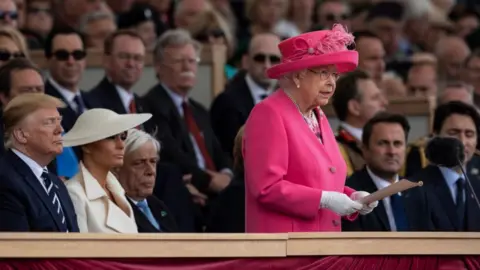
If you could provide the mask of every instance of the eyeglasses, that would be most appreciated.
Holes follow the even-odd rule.
[[[23,58],[26,56],[23,53],[19,52],[13,52],[13,53],[8,51],[2,50],[0,50],[0,61],[6,62],[13,58]]]
[[[0,11],[0,20],[4,20],[8,17],[13,20],[19,19],[18,18],[18,12],[16,11]]]
[[[223,30],[221,29],[212,29],[214,30],[207,31],[204,33],[199,34],[195,39],[200,42],[205,43],[203,42],[208,42],[210,37],[217,38],[221,38],[225,37],[225,34]]]
[[[253,60],[258,63],[265,63],[268,58],[271,64],[277,64],[281,61],[281,57],[280,57],[276,55],[272,55],[262,54],[261,53],[253,56]]]
[[[53,55],[57,60],[62,61],[67,61],[71,55],[73,58],[73,59],[77,61],[82,60],[86,57],[86,52],[83,50],[75,50],[71,52],[68,51],[63,49],[61,49],[54,52],[53,51]]]
[[[330,13],[325,15],[325,19],[330,22],[335,22],[339,21],[346,20],[350,17],[349,16],[348,14],[334,14]]]
[[[326,80],[331,76],[336,82],[339,79],[340,75],[338,73],[334,72],[330,72],[327,70],[321,70],[317,71],[315,70],[309,69],[307,70],[315,74],[319,75],[322,80]]]
[[[125,141],[127,139],[127,135],[128,135],[126,131],[124,132],[123,132],[119,134],[105,138],[108,140],[116,140],[118,137],[121,141]]]

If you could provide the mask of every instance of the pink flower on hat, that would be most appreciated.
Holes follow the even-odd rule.
[[[342,25],[336,23],[331,30],[326,30],[309,32],[283,41],[278,45],[283,57],[282,62],[270,68],[267,73],[270,78],[278,78],[287,73],[304,69],[321,66],[335,65],[339,73],[349,72],[355,69],[358,64],[358,52],[349,49],[346,47],[354,43],[354,36],[346,31]]]

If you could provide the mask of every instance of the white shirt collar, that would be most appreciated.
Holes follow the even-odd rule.
[[[376,186],[379,190],[387,187],[392,184],[391,183],[391,182],[381,178],[376,175],[370,170],[368,166],[367,167],[367,171],[369,175],[373,181]],[[399,180],[398,173],[395,177],[395,182],[398,182],[398,178]]]
[[[51,84],[56,88],[69,104],[74,103],[74,100],[75,96],[80,95],[80,91],[76,91],[75,93],[63,87],[59,84],[51,77],[48,78],[48,79]]]
[[[249,74],[248,73],[245,77],[245,80],[247,85],[254,100],[255,104],[256,104],[262,101],[262,96],[265,95],[269,96],[273,91],[271,90],[267,90],[259,85],[253,80]]]
[[[41,178],[41,176],[44,170],[46,171],[47,169],[46,167],[42,168],[38,163],[23,153],[17,150],[12,148],[12,152],[13,152],[21,159],[25,162],[32,171],[35,176],[40,180]],[[42,186],[44,185],[42,181],[41,182]]]
[[[128,91],[122,87],[114,84],[114,85],[119,96],[127,112],[130,112],[130,104],[134,98],[134,94]]]
[[[169,89],[166,85],[162,84],[161,84],[166,91],[167,93],[174,103],[177,109],[181,116],[183,116],[183,111],[182,104],[185,100],[186,103],[188,101],[188,97],[186,98]]]
[[[361,141],[362,140],[363,130],[362,128],[357,128],[350,125],[344,122],[341,122],[340,125],[356,139],[359,141]]]

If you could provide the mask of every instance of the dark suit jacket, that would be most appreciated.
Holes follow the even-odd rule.
[[[224,92],[217,96],[211,106],[210,115],[212,127],[224,151],[232,156],[234,141],[238,131],[245,123],[250,113],[254,106],[254,100],[251,94],[248,86],[245,80],[246,71],[240,72],[228,83]]]
[[[424,185],[421,189],[424,194],[421,207],[425,207],[428,211],[427,215],[435,231],[480,231],[480,209],[473,196],[472,191],[468,184],[466,186],[466,219],[464,229],[459,226],[454,202],[451,193],[445,180],[439,168],[430,164],[409,179],[413,181],[423,181]],[[469,177],[471,183],[476,194],[480,194],[480,183],[477,175],[476,177]],[[477,156],[469,162],[473,162],[480,164]]]
[[[100,83],[91,90],[88,94],[91,99],[93,99],[98,103],[99,107],[111,110],[119,114],[126,114],[127,112],[122,102],[121,98],[118,94],[115,86],[105,77],[100,82]],[[141,113],[144,112],[144,107],[143,109],[142,101],[138,95],[134,94],[136,109],[137,113]]]
[[[206,230],[206,232],[215,233],[245,233],[245,189],[244,176],[243,172],[235,172],[235,176],[230,185],[225,188],[218,196],[211,207],[211,213]]]
[[[370,214],[364,215],[360,215],[355,221],[342,220],[342,231],[391,231],[387,215],[383,201],[379,201],[378,205]],[[408,223],[411,231],[427,231],[430,229],[428,220],[424,215],[426,210],[419,207],[421,200],[421,193],[417,190],[415,190],[420,188],[413,188],[402,193]],[[356,172],[349,177],[346,182],[346,186],[347,186],[359,191],[364,191],[372,193],[378,190],[376,186],[365,167],[361,170]]]
[[[45,93],[51,96],[61,99],[67,106],[66,108],[60,108],[59,111],[63,118],[62,121],[62,126],[66,133],[72,128],[76,121],[78,117],[77,112],[69,106],[69,104],[57,89],[47,80],[45,84]],[[99,107],[98,103],[93,99],[89,98],[89,95],[82,91],[81,90],[81,95],[87,109]]]
[[[148,196],[147,200],[149,207],[153,215],[159,224],[162,232],[178,232],[177,226],[173,216],[163,202],[154,196]],[[134,214],[139,233],[150,233],[161,232],[155,228],[140,209],[127,197],[128,201],[132,207]]]
[[[197,210],[191,198],[190,193],[183,182],[181,170],[178,166],[170,163],[163,162],[159,162],[157,166],[157,173],[155,185],[153,193],[154,196],[162,201],[170,210],[175,219],[177,226],[179,232],[201,232],[201,226],[197,226],[196,221],[196,216]]]
[[[157,136],[162,143],[161,160],[179,165],[184,174],[188,173],[193,175],[192,182],[201,192],[206,192],[210,181],[210,177],[205,171],[198,167],[197,161],[195,153],[188,129],[183,119],[180,115],[173,101],[160,83],[149,91],[144,97],[144,103],[148,111],[153,114],[152,123],[158,131]],[[203,106],[194,100],[189,100],[194,117],[199,128],[203,134],[207,150],[212,158],[215,165],[218,170],[226,168],[230,168],[230,161],[227,155],[223,151],[211,127],[208,112]]]
[[[59,232],[61,221],[57,216],[56,211],[45,190],[40,182],[36,177],[28,166],[15,154],[9,150],[0,161],[0,231],[41,232]],[[53,174],[50,174],[56,192],[60,200],[66,220],[69,232],[79,232],[75,210],[66,188],[61,180]]]

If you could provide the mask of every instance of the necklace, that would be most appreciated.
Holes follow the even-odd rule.
[[[306,123],[309,125],[310,125],[310,121],[314,120],[313,119],[313,110],[312,110],[306,115],[303,113],[302,112],[298,104],[293,98],[287,91],[283,90],[284,92],[294,104]]]

